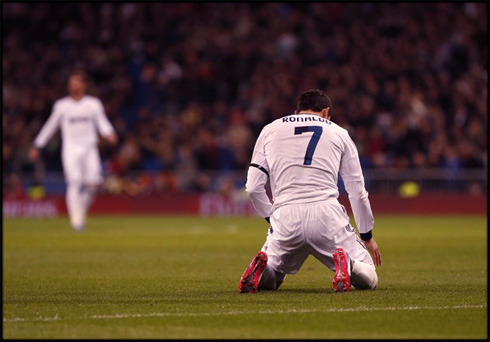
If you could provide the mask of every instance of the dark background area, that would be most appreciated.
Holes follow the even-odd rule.
[[[2,75],[3,85],[2,124],[4,195],[19,185],[47,182],[61,172],[59,134],[43,151],[43,161],[37,166],[29,162],[27,153],[37,133],[50,114],[54,101],[66,95],[66,84],[69,73],[78,68],[86,69],[91,79],[89,94],[100,97],[120,139],[116,148],[101,144],[101,153],[108,180],[137,195],[139,186],[147,185],[147,192],[179,191],[184,192],[208,191],[215,177],[245,171],[248,166],[255,140],[264,125],[277,118],[294,113],[299,94],[311,88],[322,88],[333,100],[333,121],[348,129],[359,150],[362,166],[367,169],[402,169],[483,170],[487,168],[488,118],[488,3],[2,3]]]

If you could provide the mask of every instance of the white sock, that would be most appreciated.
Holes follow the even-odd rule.
[[[378,282],[378,278],[374,266],[365,263],[357,260],[352,260],[351,280],[351,284],[357,289],[376,289]]]
[[[71,224],[74,230],[80,230],[84,228],[85,222],[85,212],[81,190],[81,183],[68,183],[67,185],[66,202]]]

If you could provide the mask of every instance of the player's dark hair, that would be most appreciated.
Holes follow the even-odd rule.
[[[311,110],[317,112],[319,112],[325,108],[330,107],[330,111],[332,111],[332,102],[328,96],[321,90],[317,89],[312,89],[305,92],[300,96],[297,107],[297,112],[304,110]]]

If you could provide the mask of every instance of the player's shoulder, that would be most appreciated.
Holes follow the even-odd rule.
[[[87,105],[91,108],[98,112],[102,110],[103,112],[103,105],[100,99],[97,97],[90,95],[85,95],[84,97],[84,101],[83,103]]]
[[[269,135],[274,132],[280,129],[281,118],[274,120],[264,126],[263,127],[261,131],[260,135],[264,137]]]
[[[334,131],[336,136],[340,137],[341,140],[345,142],[351,140],[351,138],[348,130],[345,128],[332,121],[330,121],[331,123],[330,128],[331,126],[331,130],[333,133]]]
[[[101,100],[99,98],[92,95],[85,95],[84,98],[85,101],[88,102],[92,103],[101,104]]]
[[[329,121],[331,124],[332,129],[338,132],[343,135],[347,135],[349,134],[347,129],[342,127],[336,123],[332,121]]]
[[[53,103],[56,105],[60,105],[65,104],[70,102],[70,98],[69,96],[65,96],[63,97],[58,99]]]
[[[275,120],[263,126],[261,133],[261,135],[263,135],[269,132],[274,129],[274,128],[277,124],[278,119]]]
[[[53,111],[59,114],[60,114],[68,110],[69,110],[71,103],[69,95],[56,100],[53,105]]]

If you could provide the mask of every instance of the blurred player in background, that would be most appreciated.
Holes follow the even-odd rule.
[[[271,223],[265,244],[252,260],[239,282],[239,291],[243,293],[278,289],[287,274],[296,274],[310,253],[335,273],[332,286],[337,293],[352,289],[375,289],[379,280],[374,267],[381,264],[381,255],[372,234],[374,220],[367,193],[356,147],[346,130],[330,121],[332,104],[327,95],[320,90],[310,90],[301,95],[296,113],[279,119],[264,127],[257,140],[248,173],[246,188],[257,213]],[[339,171],[344,182],[362,241],[358,237],[343,206],[337,200],[339,194],[337,183]],[[270,181],[273,198],[272,204],[266,193],[265,186]]]
[[[70,75],[68,82],[68,91],[69,95],[56,101],[53,107],[53,111],[36,138],[30,152],[30,158],[34,163],[39,157],[39,151],[46,145],[57,129],[61,126],[62,142],[62,161],[65,179],[67,184],[66,201],[71,224],[74,230],[79,231],[84,229],[88,210],[96,194],[98,185],[103,181],[101,162],[98,147],[98,136],[97,131],[112,145],[117,144],[117,137],[113,127],[107,118],[101,101],[97,98],[86,94],[87,88],[87,75],[82,71],[76,71]]]

